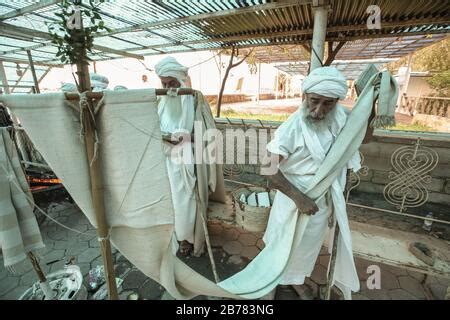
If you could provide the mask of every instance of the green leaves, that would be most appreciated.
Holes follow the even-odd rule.
[[[105,0],[89,0],[89,7],[80,9],[81,15],[90,18],[91,26],[80,29],[70,29],[67,23],[75,12],[74,4],[80,4],[80,0],[63,0],[58,4],[61,9],[60,12],[56,12],[55,15],[58,18],[55,22],[47,24],[47,27],[51,36],[51,42],[57,46],[58,50],[56,56],[64,64],[68,63],[73,64],[79,63],[88,64],[88,61],[93,61],[84,53],[87,51],[92,53],[94,39],[93,34],[101,30],[111,31],[105,24],[100,14],[99,5]]]

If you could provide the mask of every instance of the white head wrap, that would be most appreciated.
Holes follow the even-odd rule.
[[[128,90],[128,89],[127,87],[120,85],[118,85],[114,87],[114,91],[119,91]]]
[[[64,83],[61,87],[61,91],[66,92],[78,92],[77,86],[75,84],[71,83]]]
[[[180,82],[182,86],[185,86],[185,82],[188,76],[188,68],[180,64],[174,57],[168,56],[155,65],[155,71],[159,77],[174,77]]]
[[[109,81],[107,77],[94,73],[90,73],[91,86],[93,89],[93,91],[100,91],[104,90],[108,87]]]
[[[334,67],[327,66],[314,69],[303,81],[302,86],[302,91],[305,93],[313,93],[328,97],[334,98],[345,99],[348,89],[346,79],[340,71]]]

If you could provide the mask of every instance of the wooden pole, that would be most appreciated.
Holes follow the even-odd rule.
[[[178,90],[178,95],[191,95],[195,94],[195,90],[190,88],[181,88],[179,89]],[[100,99],[104,96],[102,92],[87,92],[87,95],[88,99]],[[65,96],[67,100],[78,100],[80,96],[76,93],[65,93]],[[166,95],[168,90],[170,89],[155,89],[156,96],[157,95]]]
[[[34,63],[32,58],[31,51],[29,50],[27,50],[27,52],[30,68],[32,75],[34,83],[35,93],[39,94],[40,93],[39,84],[36,74],[35,68],[34,67]]]
[[[0,60],[0,79],[2,82],[2,83],[4,90],[5,94],[10,94],[10,91],[8,81],[6,75],[6,73],[4,67],[3,62],[4,61]]]
[[[107,223],[104,202],[103,178],[99,159],[96,148],[96,129],[94,109],[92,102],[88,99],[88,110],[82,113],[82,119],[85,130],[84,136],[90,175],[92,201],[96,217],[97,227],[97,233],[104,265],[105,278],[108,290],[109,300],[118,300],[118,295],[114,271],[114,266],[112,258],[111,246],[109,238],[109,228]],[[79,80],[79,87],[80,92],[90,91],[91,89],[87,59],[87,53],[85,48],[83,48],[82,57],[77,64],[77,72]],[[83,30],[82,24],[80,29]]]
[[[38,261],[32,252],[31,251],[27,253],[27,254],[36,273],[40,282],[46,282],[47,280],[40,266]]]
[[[335,265],[336,261],[337,250],[337,246],[340,230],[338,222],[336,221],[335,231],[334,235],[332,252],[331,255],[330,268],[328,274],[327,284],[326,289],[325,300],[330,300],[332,284],[334,280]]]
[[[277,68],[276,81],[276,87],[275,96],[275,100],[278,100],[279,84],[279,71]]]
[[[258,65],[258,80],[257,97],[257,103],[259,106],[260,100],[261,84],[261,62],[259,62]]]

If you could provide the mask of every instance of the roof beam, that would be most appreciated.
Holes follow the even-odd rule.
[[[306,35],[312,35],[314,29],[310,28],[311,29],[294,30],[275,32],[263,33],[251,33],[244,35],[236,35],[224,37],[219,37],[217,36],[203,39],[183,42],[183,45],[188,45],[205,43],[210,42],[230,42],[254,39],[268,38],[268,39],[280,37]],[[415,20],[386,22],[382,23],[382,29],[404,26],[413,26],[437,23],[450,23],[450,17],[442,17],[440,18],[435,18]],[[335,32],[343,32],[363,30],[368,31],[366,23],[359,25],[333,26],[327,28],[327,34]],[[127,49],[127,51],[132,51],[148,49],[153,49],[177,45],[176,43],[171,43],[167,44],[164,44],[131,48]],[[386,34],[380,33],[381,37],[396,37],[398,34]],[[404,32],[403,35],[417,35],[422,32]],[[431,31],[423,31],[426,34],[437,33]],[[367,35],[359,36],[359,39],[365,39]],[[440,30],[438,33],[446,33],[446,30]],[[342,36],[342,40],[346,40],[346,36]],[[332,39],[335,41],[339,41],[340,39]]]
[[[146,23],[122,28],[115,29],[110,33],[99,33],[94,36],[108,36],[114,34],[135,31],[154,28],[170,24],[197,21],[207,19],[207,20],[217,18],[226,17],[258,11],[263,10],[268,10],[289,7],[308,4],[308,3],[312,3],[312,0],[282,0],[273,3],[269,3],[234,9],[224,10],[208,13],[199,14],[195,15],[176,18],[163,20],[162,21]]]
[[[0,22],[0,34],[4,34],[8,35],[12,34],[15,35],[19,34],[27,36],[31,38],[39,38],[47,40],[52,40],[51,36],[49,33],[12,25],[6,23]],[[140,55],[110,48],[94,44],[93,49],[105,52],[106,53],[111,53],[127,57],[135,58],[140,60],[144,60],[144,56]],[[46,46],[52,43],[47,43],[45,44],[41,44],[27,48],[23,48],[23,50],[16,49],[12,51],[5,51],[0,54],[6,54],[19,52]]]
[[[0,15],[0,21],[13,18],[18,16],[23,15],[30,13],[32,13],[35,11],[61,2],[61,0],[42,0],[37,3],[18,9],[9,12],[2,15]]]
[[[28,60],[23,60],[11,58],[4,57],[0,57],[0,60],[7,62],[23,64],[29,64]],[[53,63],[35,61],[34,64],[38,66],[55,67],[59,68],[63,68],[64,66],[61,64],[51,64]]]
[[[287,41],[283,43],[263,44],[250,44],[239,46],[235,46],[240,49],[245,48],[261,47],[275,45],[289,45],[307,43],[311,40],[309,39],[302,40]],[[349,41],[360,40],[362,36],[348,36],[346,37],[341,37],[327,38],[326,41]],[[389,38],[389,35],[381,34],[374,34],[370,35],[365,35],[364,38],[366,39],[381,38]],[[213,50],[228,49],[232,47],[232,44],[228,44],[226,45],[219,45],[212,47],[208,48],[208,50]],[[436,34],[441,35],[444,33],[441,31],[423,31],[425,32],[415,33],[412,35],[425,35]],[[189,49],[182,49],[180,50],[175,50],[168,53],[174,53],[193,52]],[[411,34],[409,31],[404,33],[399,33],[395,34],[395,37],[399,37],[410,36]],[[159,55],[160,53],[156,53],[146,54],[146,56]],[[202,49],[197,49],[194,51],[202,51]],[[430,43],[426,45],[430,45],[434,43]]]

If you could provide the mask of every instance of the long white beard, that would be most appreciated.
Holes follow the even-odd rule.
[[[306,106],[302,106],[300,110],[302,120],[311,128],[315,130],[319,130],[330,129],[332,125],[336,118],[336,110],[337,106],[334,107],[331,111],[327,113],[323,119],[319,120],[314,119],[310,117],[308,108]]]

